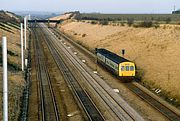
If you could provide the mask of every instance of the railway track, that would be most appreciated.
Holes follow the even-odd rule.
[[[133,109],[117,94],[105,83],[104,82],[101,78],[94,74],[87,68],[85,64],[83,66],[83,63],[76,57],[75,57],[73,53],[68,51],[68,50],[64,45],[63,47],[63,43],[59,43],[55,37],[53,36],[48,36],[52,34],[50,31],[46,30],[44,30],[46,34],[44,35],[48,37],[49,42],[46,43],[50,44],[48,45],[53,44],[54,48],[53,50],[58,50],[59,55],[60,54],[64,54],[67,58],[65,59],[67,60],[74,65],[78,69],[82,76],[89,86],[91,86],[93,89],[103,101],[106,104],[110,111],[112,111],[115,116],[116,116],[116,120],[124,120],[122,121],[132,120],[143,121],[144,119]],[[54,53],[51,54],[55,55]]]
[[[33,38],[34,42],[35,56],[36,65],[37,75],[37,79],[39,82],[39,90],[40,106],[39,110],[40,109],[39,113],[38,120],[47,121],[60,121],[59,113],[56,102],[54,94],[53,89],[49,75],[49,73],[46,64],[44,53],[42,49],[42,46],[40,42],[42,41],[41,35],[40,37],[37,28],[36,29],[32,28],[31,30],[33,31],[34,39]]]
[[[77,99],[80,103],[83,109],[87,116],[88,120],[93,121],[102,121],[106,120],[104,118],[99,111],[95,105],[92,101],[88,94],[86,92],[81,86],[71,72],[68,67],[64,62],[62,58],[54,47],[54,46],[47,37],[48,36],[44,36],[44,39],[47,43],[49,49],[54,59],[63,75],[68,84],[70,85],[72,90],[73,90],[73,94],[77,97]],[[41,36],[43,36],[42,34]]]
[[[133,92],[148,103],[157,110],[169,119],[169,120],[174,121],[179,121],[180,119],[180,115],[175,112],[168,107],[163,104],[149,95],[149,94],[146,93],[134,84],[132,83],[125,83],[125,84],[128,88],[130,90]],[[63,38],[65,39],[70,43],[77,48],[82,52],[91,57],[92,61],[94,61],[95,63],[96,57],[92,52],[91,52],[87,50],[83,47],[76,43],[72,40],[62,33],[54,29],[52,30],[56,36],[60,39]]]
[[[141,98],[147,102],[157,110],[167,117],[169,120],[176,121],[180,121],[180,116],[174,112],[170,109],[168,108],[164,105],[163,105],[159,102],[147,94],[142,91],[142,90],[138,88],[134,85],[132,83],[128,83],[126,84],[129,89],[136,94]]]

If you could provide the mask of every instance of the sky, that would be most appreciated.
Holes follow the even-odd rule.
[[[178,9],[180,8],[180,0],[0,0],[0,10],[13,11],[42,11],[55,12],[59,12],[78,11],[88,13],[96,12],[105,13],[154,13],[171,13],[174,7],[175,4],[177,10]]]

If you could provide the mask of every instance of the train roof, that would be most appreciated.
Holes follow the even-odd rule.
[[[118,64],[124,62],[130,62],[130,61],[124,58],[119,56],[119,55],[116,54],[111,52],[108,50],[101,48],[96,50],[98,51],[97,52],[103,55],[113,61]]]

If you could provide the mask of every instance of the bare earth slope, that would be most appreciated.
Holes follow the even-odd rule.
[[[150,85],[155,88],[159,87],[163,90],[170,96],[174,97],[180,101],[180,80],[179,82],[180,76],[180,35],[180,26],[164,25],[157,29],[153,28],[138,28],[117,26],[113,26],[107,25],[109,26],[93,25],[88,23],[78,22],[66,22],[66,24],[60,25],[60,29],[69,35],[73,37],[82,44],[92,49],[98,47],[98,48],[102,47],[110,50],[120,55],[121,49],[125,49],[126,53],[125,57],[135,62],[138,68],[142,69],[143,82]]]

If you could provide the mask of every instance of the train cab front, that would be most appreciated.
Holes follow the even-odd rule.
[[[135,64],[131,62],[122,62],[124,63],[120,63],[119,68],[119,77],[124,81],[130,81],[134,80],[135,76]]]

